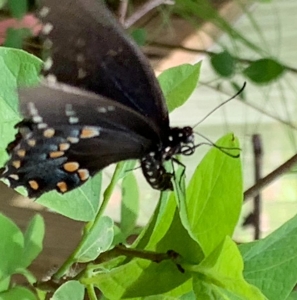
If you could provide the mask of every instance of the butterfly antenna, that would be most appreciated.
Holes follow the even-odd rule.
[[[194,128],[204,121],[206,119],[213,113],[218,109],[227,103],[235,98],[240,94],[241,94],[244,89],[245,89],[246,83],[245,81],[244,83],[240,90],[234,95],[230,98],[226,100],[220,104],[215,108],[211,111],[203,118],[191,128]]]
[[[219,146],[214,143],[209,139],[205,136],[199,133],[195,132],[193,132],[197,135],[201,137],[207,141],[209,143],[200,143],[196,145],[195,144],[195,149],[196,148],[204,144],[205,145],[209,145],[214,147],[221,151],[223,153],[233,158],[237,158],[241,155],[237,154],[235,155],[225,150],[238,150],[240,151],[241,149],[237,147],[225,147]]]

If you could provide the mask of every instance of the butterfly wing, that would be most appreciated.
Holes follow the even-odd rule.
[[[11,158],[7,165],[6,172],[1,176],[9,179],[11,187],[23,186],[27,188],[29,197],[37,197],[45,192],[55,189],[63,193],[79,186],[95,173],[112,163],[128,159],[140,159],[158,140],[158,136],[150,123],[140,114],[116,102],[103,97],[66,86],[56,85],[54,89],[45,85],[34,88],[24,89],[21,94],[21,111],[28,121],[20,122],[18,136],[9,149]],[[51,103],[54,98],[56,103]]]
[[[80,87],[112,99],[129,107],[150,119],[154,122],[161,136],[167,134],[166,128],[169,129],[168,114],[164,99],[158,83],[153,72],[147,60],[139,49],[128,37],[105,6],[102,0],[44,0],[39,15],[44,24],[43,31],[45,39],[45,45],[50,45],[50,56],[45,64],[44,75],[52,74],[60,81],[76,87]]]

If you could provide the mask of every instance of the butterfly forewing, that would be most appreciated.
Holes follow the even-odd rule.
[[[50,87],[45,80],[44,83],[34,88],[24,88],[19,91],[20,104],[21,112],[25,118],[30,118],[37,123],[46,123],[48,126],[59,125],[84,126],[83,125],[95,126],[130,132],[135,135],[139,135],[155,143],[160,143],[160,137],[158,134],[158,129],[150,119],[144,117],[137,112],[117,102],[96,94],[66,85],[57,83]]]
[[[49,46],[49,57],[45,64],[44,75],[53,74],[59,81],[92,91],[126,105],[152,120],[158,127],[169,128],[168,121],[168,113],[162,93],[151,68],[142,53],[126,35],[105,6],[102,0],[43,0],[39,15],[44,24],[43,33],[45,40],[45,46]]]

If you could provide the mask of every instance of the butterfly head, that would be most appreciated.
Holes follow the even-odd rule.
[[[168,141],[166,146],[165,149],[166,158],[171,158],[172,155],[178,154],[191,155],[187,152],[189,152],[193,153],[195,149],[194,142],[194,137],[193,130],[191,127],[187,126],[182,128],[174,127],[170,129],[170,133],[168,136]]]

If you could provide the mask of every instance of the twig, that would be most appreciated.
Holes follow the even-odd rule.
[[[120,3],[118,9],[117,16],[118,14],[118,19],[120,23],[123,26],[125,22],[128,6],[128,0],[120,0]]]
[[[244,199],[245,201],[249,198],[254,196],[265,187],[271,183],[279,177],[286,173],[295,165],[297,164],[297,154],[293,156],[283,164],[270,173],[266,176],[262,178],[254,185],[244,192]]]
[[[218,53],[215,52],[209,51],[208,50],[198,49],[185,47],[181,45],[172,45],[160,43],[152,41],[147,41],[149,45],[167,49],[177,49],[182,50],[188,52],[205,54],[209,56],[212,56]],[[254,60],[253,60],[242,58],[235,56],[232,55],[233,58],[238,61],[243,63],[250,64],[256,61]],[[294,68],[284,64],[281,64],[285,69],[294,73],[297,73],[297,68]]]
[[[168,251],[165,253],[160,253],[151,251],[134,249],[132,248],[127,248],[126,246],[122,245],[117,245],[112,249],[108,251],[101,254],[94,262],[94,264],[98,264],[110,259],[114,257],[117,257],[122,255],[127,257],[140,258],[152,261],[158,263],[162,261],[170,259],[175,260],[178,256],[178,254],[173,251]]]
[[[258,134],[254,134],[252,138],[254,154],[255,172],[255,182],[259,182],[261,178],[261,173],[263,161],[262,162],[263,156],[262,145],[260,135]],[[254,218],[253,217],[255,233],[254,231],[254,239],[256,240],[260,238],[261,228],[261,197],[261,192],[260,190],[254,198],[254,210],[253,212]]]
[[[123,27],[125,28],[129,28],[130,27],[134,24],[141,18],[145,15],[150,11],[159,6],[163,4],[169,4],[173,3],[173,1],[163,0],[150,0],[144,4],[139,8],[123,23]]]

